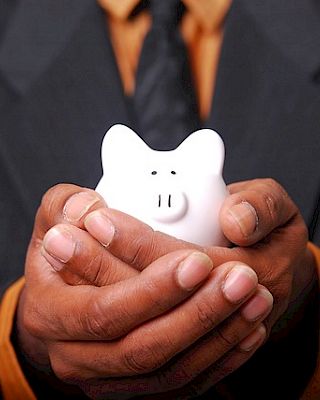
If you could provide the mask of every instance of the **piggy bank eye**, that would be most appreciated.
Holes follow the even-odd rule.
[[[172,175],[176,175],[176,171],[172,170],[171,173]]]
[[[152,175],[156,175],[157,174],[157,170],[156,172],[155,170],[151,172]]]

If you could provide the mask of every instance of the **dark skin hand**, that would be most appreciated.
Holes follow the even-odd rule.
[[[306,229],[297,209],[279,185],[270,180],[257,180],[230,186],[231,195],[226,201],[221,211],[221,224],[227,239],[239,246],[227,249],[215,247],[202,248],[153,231],[146,225],[124,214],[107,208],[101,198],[94,192],[71,185],[60,185],[50,190],[44,198],[38,213],[26,265],[26,287],[19,303],[18,326],[21,349],[35,365],[51,365],[55,373],[61,380],[77,385],[92,398],[121,398],[129,398],[137,394],[151,395],[157,399],[156,393],[166,392],[186,398],[204,391],[248,360],[262,343],[277,319],[285,310],[288,304],[303,292],[313,278],[313,259],[306,249]],[[275,300],[274,308],[269,317],[272,306],[272,297],[266,288],[270,290]],[[304,266],[303,280],[298,270]]]

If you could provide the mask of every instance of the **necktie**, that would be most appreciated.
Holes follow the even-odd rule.
[[[196,99],[190,72],[186,48],[180,35],[178,26],[182,3],[178,0],[150,0],[150,11],[152,18],[152,26],[145,39],[140,56],[136,79],[136,88],[133,99],[139,135],[153,148],[159,150],[169,150],[176,147],[192,132],[200,127]]]

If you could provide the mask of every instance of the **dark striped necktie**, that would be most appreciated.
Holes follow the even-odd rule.
[[[192,132],[200,127],[197,104],[189,64],[186,47],[181,37],[178,26],[183,7],[180,0],[150,0],[150,11],[152,18],[152,25],[150,30],[147,34],[141,52],[136,79],[136,88],[133,99],[137,122],[137,129],[142,138],[153,148],[159,150],[169,150],[174,148]]]

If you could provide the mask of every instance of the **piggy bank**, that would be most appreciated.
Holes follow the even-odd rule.
[[[203,129],[195,132],[182,142],[175,150],[167,151],[156,151],[147,146],[143,140],[131,129],[123,125],[118,124],[110,128],[103,140],[101,153],[102,157],[103,175],[96,189],[103,197],[110,208],[117,209],[134,217],[150,225],[153,229],[158,230],[183,240],[201,245],[225,245],[226,241],[219,226],[219,213],[221,205],[227,195],[227,190],[222,175],[222,171],[224,160],[224,145],[219,135],[211,129]]]

